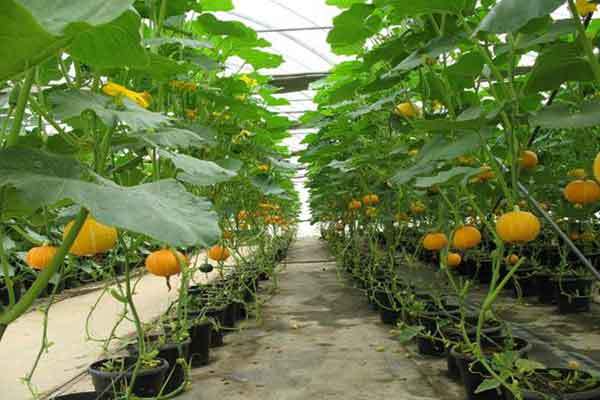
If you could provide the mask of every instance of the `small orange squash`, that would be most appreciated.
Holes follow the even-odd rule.
[[[460,254],[451,252],[452,253],[448,253],[447,260],[447,266],[453,268],[457,267],[461,264],[462,260],[462,258]]]
[[[477,246],[481,242],[482,238],[480,231],[476,228],[472,226],[464,226],[455,230],[453,237],[453,247],[459,249],[464,250],[472,248]]]
[[[502,240],[507,243],[525,243],[535,240],[539,234],[541,229],[541,225],[539,220],[534,214],[524,211],[516,210],[504,214],[497,219],[496,224],[496,229],[497,233]]]
[[[172,250],[167,249],[163,249],[150,253],[145,260],[145,265],[147,269],[151,274],[162,277],[168,277],[179,274],[181,270],[178,258]],[[177,251],[177,255],[181,257],[188,265],[189,263],[188,259],[181,253]]]
[[[358,200],[354,199],[350,201],[348,205],[348,209],[353,210],[357,210],[361,208],[362,207],[362,203]]]
[[[380,200],[378,195],[374,194],[368,194],[363,197],[363,203],[367,206],[374,206],[378,204]]]
[[[563,193],[566,199],[572,204],[585,205],[597,202],[600,198],[600,186],[596,181],[590,180],[576,180],[569,183],[565,188]]]
[[[45,269],[49,265],[56,254],[59,248],[52,246],[44,245],[37,247],[31,248],[28,252],[26,256],[26,263],[32,268],[36,270],[41,270]]]
[[[515,254],[512,254],[506,257],[506,262],[510,265],[516,265],[519,261],[520,260],[519,256]]]
[[[522,168],[525,169],[531,169],[535,168],[538,164],[538,157],[536,153],[530,150],[526,150],[521,153],[521,156],[519,161]]]
[[[420,115],[420,110],[417,106],[410,102],[405,102],[398,104],[395,109],[396,114],[405,118],[414,118]]]
[[[438,251],[444,248],[448,244],[448,240],[445,234],[440,232],[436,232],[434,233],[430,233],[426,235],[423,239],[423,247],[428,250],[433,251]]]
[[[113,248],[116,244],[118,236],[117,230],[113,227],[102,224],[98,222],[92,217],[88,217],[82,227],[70,249],[70,253],[79,256],[92,256],[98,254],[107,252]],[[75,221],[71,221],[65,227],[63,235],[63,240],[67,236]]]
[[[208,258],[218,262],[222,262],[226,260],[230,257],[230,251],[225,247],[218,245],[214,245],[216,246],[211,247],[208,252]]]

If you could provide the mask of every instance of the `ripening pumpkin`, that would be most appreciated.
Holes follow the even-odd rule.
[[[145,260],[145,265],[147,269],[151,274],[162,277],[168,277],[179,274],[181,270],[178,258],[172,250],[167,249],[163,249],[150,253]],[[183,259],[186,264],[190,264],[188,260],[182,253],[178,252],[176,253]]]
[[[416,202],[412,202],[410,206],[410,211],[414,214],[421,214],[425,212],[426,211],[426,207],[423,203],[419,201],[414,201]]]
[[[530,150],[527,150],[522,152],[520,158],[519,163],[520,161],[520,166],[524,169],[531,169],[535,168],[538,164],[538,157],[536,153]]]
[[[454,268],[460,265],[462,261],[462,258],[460,254],[450,252],[452,253],[448,253],[447,260],[447,266],[450,267]]]
[[[428,250],[433,251],[438,251],[444,248],[448,244],[448,240],[445,234],[440,232],[430,233],[426,235],[423,239],[423,247]]]
[[[264,173],[268,172],[270,168],[269,165],[265,164],[262,164],[258,166],[258,170],[263,173]]]
[[[358,200],[354,199],[350,201],[348,205],[348,209],[353,210],[357,210],[361,208],[362,207],[362,203]]]
[[[225,247],[218,245],[214,245],[216,246],[211,247],[208,252],[208,258],[218,262],[222,262],[226,260],[230,257],[230,253],[228,249]]]
[[[88,217],[82,227],[70,249],[70,253],[79,256],[89,256],[107,252],[113,248],[116,244],[118,236],[117,230],[113,227],[107,226],[98,222],[93,217]],[[65,239],[75,222],[71,221],[65,227],[63,235],[63,240]]]
[[[244,210],[242,210],[238,212],[237,217],[238,221],[243,221],[247,219],[249,215],[248,211]]]
[[[395,109],[396,114],[405,118],[414,118],[420,115],[420,109],[412,103],[410,102],[405,102],[398,104]]]
[[[56,254],[59,248],[53,246],[43,245],[44,246],[34,247],[29,250],[26,256],[26,263],[32,268],[36,270],[41,270],[45,269],[49,265]]]
[[[482,238],[480,231],[476,228],[472,226],[464,226],[455,230],[453,237],[453,247],[459,249],[464,250],[472,248],[476,246],[481,242]]]
[[[586,170],[582,168],[579,168],[575,169],[568,171],[567,175],[573,178],[580,179],[585,179],[587,176]],[[596,172],[594,167],[594,169],[594,175]]]
[[[511,265],[516,265],[519,261],[520,260],[519,256],[515,254],[512,254],[506,257],[506,262]]]
[[[378,204],[380,200],[379,201],[379,196],[375,194],[368,194],[363,197],[363,203],[367,206],[374,206]]]
[[[580,16],[585,16],[593,12],[597,11],[597,4],[593,3],[588,0],[576,0],[576,8]]]
[[[565,188],[563,193],[566,199],[572,204],[585,205],[597,202],[600,198],[600,186],[596,181],[590,180],[576,180],[569,183]]]
[[[600,182],[600,154],[599,152],[595,158],[593,165],[593,172],[595,177],[598,182]]]
[[[497,219],[496,224],[496,232],[503,241],[509,243],[525,243],[535,240],[539,234],[541,229],[541,225],[539,220],[534,214],[524,211],[516,210],[504,214]]]
[[[365,215],[368,217],[375,217],[377,214],[377,209],[374,207],[367,207],[365,211]]]

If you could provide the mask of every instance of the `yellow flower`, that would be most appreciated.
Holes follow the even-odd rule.
[[[590,13],[597,11],[597,4],[593,3],[591,3],[587,0],[577,0],[576,2],[576,6],[577,10],[581,16],[584,16],[589,14]]]
[[[152,99],[151,95],[147,92],[137,92],[130,90],[123,86],[112,82],[109,82],[103,86],[102,90],[106,95],[114,97],[126,97],[137,103],[140,107],[147,108],[150,106]]]
[[[255,79],[247,75],[243,75],[240,78],[248,87],[252,88],[258,85],[258,81]]]

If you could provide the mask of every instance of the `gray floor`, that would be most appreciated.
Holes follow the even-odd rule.
[[[369,310],[364,299],[356,290],[345,287],[337,278],[334,264],[306,263],[301,261],[331,259],[323,243],[316,239],[303,239],[296,242],[287,259],[292,262],[280,276],[278,292],[265,305],[262,323],[246,322],[241,331],[226,336],[226,346],[213,352],[214,361],[208,366],[194,371],[190,391],[179,398],[183,400],[217,399],[272,400],[313,399],[454,399],[463,397],[459,387],[442,378],[444,363],[440,361],[417,362],[410,350],[402,347],[390,337],[389,327],[381,324],[377,314]]]

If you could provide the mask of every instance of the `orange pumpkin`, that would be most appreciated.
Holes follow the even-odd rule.
[[[117,231],[114,227],[107,226],[98,222],[93,217],[88,217],[82,227],[70,249],[70,253],[79,256],[92,256],[98,254],[107,252],[113,248],[116,244],[118,236]],[[72,228],[74,221],[70,221],[65,227],[63,235],[64,240]]]
[[[481,242],[482,238],[480,231],[476,228],[472,226],[464,226],[455,230],[453,237],[453,247],[459,249],[464,250],[472,248],[477,246]]]
[[[230,251],[225,247],[218,245],[214,245],[216,246],[211,247],[208,252],[208,258],[218,262],[222,262],[226,260],[230,257]]]
[[[512,254],[506,257],[506,262],[511,265],[516,265],[519,261],[520,260],[519,256],[515,254]]]
[[[423,247],[428,250],[433,251],[438,251],[444,248],[448,244],[448,240],[445,234],[440,232],[436,232],[434,233],[430,233],[426,235],[423,239]]]
[[[539,220],[534,214],[524,211],[516,210],[504,214],[497,219],[496,224],[496,230],[498,235],[504,242],[511,243],[525,243],[535,240],[539,234],[541,229],[541,225]]]
[[[361,208],[362,207],[362,203],[358,200],[354,199],[350,201],[348,205],[348,209],[353,210],[357,210]]]
[[[452,253],[448,253],[447,260],[447,266],[450,267],[454,268],[460,265],[462,261],[462,258],[460,254],[450,252]]]
[[[378,204],[380,200],[379,199],[378,195],[374,194],[368,194],[363,197],[363,203],[367,206],[374,206]]]
[[[412,202],[410,206],[410,209],[413,214],[421,214],[425,212],[426,211],[426,207],[423,203],[419,201],[414,201],[416,202]]]
[[[535,168],[538,164],[538,157],[536,153],[532,151],[528,150],[522,152],[520,159],[520,164],[523,169],[531,169]]]
[[[59,248],[52,246],[44,245],[37,247],[31,248],[28,252],[25,259],[27,264],[32,268],[36,270],[41,270],[45,269],[49,265],[56,254]]]
[[[147,269],[151,274],[162,277],[168,277],[179,274],[181,271],[179,260],[177,256],[180,256],[186,264],[189,264],[189,260],[182,253],[178,252],[175,254],[172,250],[166,249],[155,251],[148,255],[145,261],[145,265]]]
[[[596,181],[590,180],[576,180],[569,183],[565,188],[563,193],[565,197],[570,203],[580,205],[585,205],[597,202],[600,198],[600,186]]]

